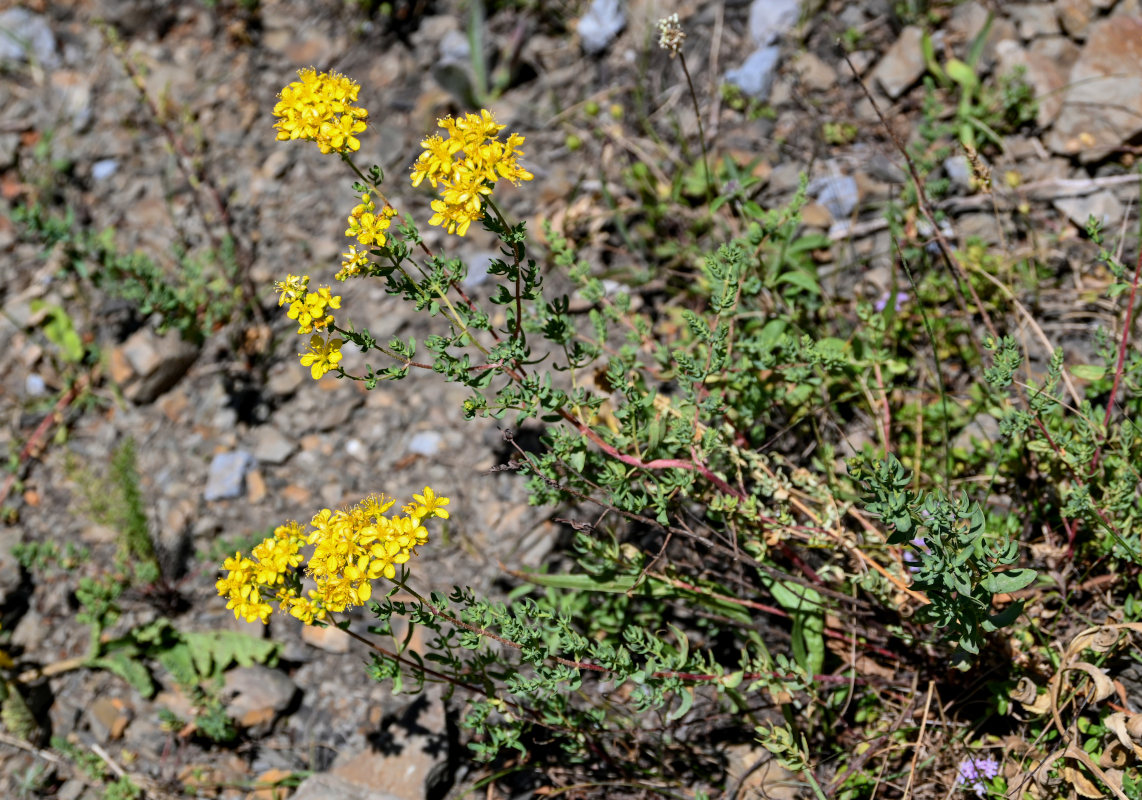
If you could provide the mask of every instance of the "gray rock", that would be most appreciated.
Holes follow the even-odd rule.
[[[1076,197],[1062,198],[1052,201],[1052,205],[1059,211],[1066,215],[1070,221],[1081,229],[1085,229],[1089,217],[1093,215],[1100,220],[1104,228],[1120,223],[1125,209],[1120,201],[1110,191],[1102,190],[1089,195]]]
[[[267,384],[267,391],[277,397],[282,398],[291,396],[296,393],[308,376],[307,371],[292,360],[275,364],[271,369]]]
[[[29,373],[25,379],[25,391],[28,396],[33,397],[43,396],[47,392],[45,379],[37,373]]]
[[[728,82],[741,90],[747,96],[760,100],[767,99],[771,90],[780,53],[779,48],[775,46],[768,46],[753,52],[740,67],[726,71],[725,77]]]
[[[825,91],[837,84],[837,74],[834,68],[811,52],[804,52],[797,56],[792,65],[793,72],[797,73],[802,86],[813,91]]]
[[[591,6],[578,23],[578,31],[584,51],[593,55],[598,54],[605,50],[624,28],[626,20],[620,0],[592,0]]]
[[[943,163],[944,172],[955,188],[967,191],[971,189],[973,176],[971,164],[965,155],[954,155],[945,159]]]
[[[123,386],[125,396],[134,403],[141,404],[150,403],[177,383],[197,358],[200,350],[192,344],[183,340],[176,331],[169,331],[161,337],[149,328],[143,328],[130,336],[125,343],[112,353],[112,360],[124,362],[127,369],[115,377]]]
[[[211,463],[204,495],[206,502],[240,497],[245,491],[245,474],[254,466],[254,460],[250,453],[242,450],[217,453]]]
[[[872,77],[890,98],[897,99],[922,76],[926,69],[921,46],[923,31],[917,26],[907,26],[874,69]]]
[[[489,278],[488,268],[492,261],[500,257],[499,254],[489,251],[482,251],[473,254],[467,259],[468,271],[461,284],[466,288],[473,288],[486,283]]]
[[[231,699],[225,705],[227,715],[244,728],[267,730],[278,716],[291,706],[300,690],[284,672],[259,665],[234,668],[225,673],[223,695]]]
[[[102,181],[109,178],[117,172],[120,163],[115,159],[102,159],[93,163],[91,169],[91,175],[93,180],[98,181]]]
[[[45,17],[20,7],[14,7],[0,13],[0,61],[34,62],[43,67],[51,69],[59,66],[59,59],[56,50],[56,41],[48,21]]]
[[[883,153],[877,152],[866,162],[865,169],[868,175],[878,180],[888,183],[901,184],[907,181],[908,177],[903,168]]]
[[[1093,0],[1059,0],[1055,3],[1058,19],[1064,31],[1073,38],[1081,40],[1085,37],[1088,28],[1096,13]]]
[[[254,458],[260,463],[275,465],[284,463],[296,449],[297,445],[295,441],[287,437],[276,427],[267,425],[257,428],[253,450]]]
[[[328,432],[339,428],[346,424],[356,409],[362,405],[364,398],[359,394],[354,394],[348,398],[332,404],[322,409],[312,420],[312,426],[311,430],[319,432]]]
[[[824,176],[813,179],[808,186],[808,193],[827,209],[835,220],[845,219],[849,217],[859,202],[859,188],[855,179],[850,176],[842,175]]]
[[[988,244],[997,244],[1002,240],[1000,223],[994,213],[987,212],[965,214],[955,219],[955,228],[961,242],[966,242],[971,238],[977,238]]]
[[[1061,111],[1044,143],[1054,152],[1066,155],[1078,155],[1083,162],[1099,160],[1121,145],[1142,133],[1142,19],[1131,17],[1117,17],[1097,21],[1089,27],[1087,40],[1068,77],[1068,88]]]
[[[22,541],[20,529],[11,527],[0,529],[0,606],[5,605],[11,595],[18,590],[22,582],[22,571],[19,563],[13,554],[13,548]]]
[[[330,771],[333,775],[364,787],[381,786],[400,800],[424,800],[445,796],[453,781],[454,763],[446,713],[437,691],[420,695],[389,723],[383,732],[390,746],[382,752],[369,748],[350,757],[340,759]]]
[[[1010,75],[1023,67],[1023,78],[1034,90],[1038,106],[1036,121],[1041,127],[1048,127],[1054,120],[1062,108],[1068,70],[1078,56],[1079,49],[1064,36],[1037,38],[1026,51],[1011,39],[1000,42],[996,49],[999,75]]]
[[[19,134],[13,133],[0,134],[0,169],[6,169],[12,166],[16,163],[16,158],[20,143],[20,138]]]
[[[974,442],[987,443],[997,443],[1001,438],[998,421],[991,415],[986,413],[980,413],[966,426],[957,434],[952,444],[953,449],[971,449]]]
[[[1011,19],[1015,22],[1020,36],[1025,40],[1029,40],[1039,36],[1054,35],[1060,32],[1059,22],[1053,4],[1009,4],[1006,10]]]
[[[410,441],[407,449],[411,453],[427,456],[435,455],[439,451],[442,441],[442,435],[435,431],[422,431],[415,434]]]
[[[797,24],[801,13],[801,0],[752,0],[749,13],[749,30],[752,41],[760,47],[771,45]]]
[[[298,786],[290,800],[403,800],[388,792],[366,787],[328,774],[317,774],[311,776]]]

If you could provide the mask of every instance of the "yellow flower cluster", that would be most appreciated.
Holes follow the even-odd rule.
[[[348,219],[349,228],[345,232],[345,236],[356,239],[366,250],[358,250],[356,245],[351,245],[348,251],[342,255],[342,269],[335,276],[339,281],[358,275],[369,264],[367,247],[384,247],[387,241],[385,232],[390,228],[392,218],[396,216],[396,210],[386,202],[379,213],[375,202],[368,192],[361,196],[361,203],[353,208]]]
[[[430,204],[434,213],[429,224],[444,226],[448,232],[463,236],[472,222],[482,218],[485,197],[491,194],[494,184],[502,177],[514,183],[534,178],[532,174],[518,164],[517,158],[521,153],[518,148],[524,141],[524,137],[516,133],[511,133],[503,143],[496,138],[505,126],[497,124],[491,113],[485,109],[478,114],[470,113],[459,119],[448,117],[438,121],[438,126],[446,132],[447,138],[435,135],[420,142],[423,150],[411,172],[412,186],[419,186],[426,178],[434,188],[441,187],[441,197]]]
[[[382,495],[369,497],[347,510],[324,509],[314,516],[306,533],[296,522],[279,526],[272,536],[254,548],[249,558],[237,553],[222,564],[227,575],[216,583],[219,594],[228,598],[227,608],[234,610],[236,618],[266,623],[276,602],[280,609],[309,624],[326,618],[328,612],[339,612],[370,600],[373,580],[382,577],[394,579],[397,565],[408,561],[417,546],[427,543],[428,533],[423,523],[434,517],[448,519],[449,498],[436,496],[429,486],[421,495],[414,495],[414,501],[402,507],[403,515],[386,516],[395,501]],[[304,572],[316,586],[303,595],[297,569],[304,559],[299,550],[308,544],[314,547]]]
[[[309,276],[286,275],[286,280],[275,283],[275,288],[279,293],[279,307],[288,304],[287,316],[299,323],[299,335],[318,331],[326,331],[334,323],[334,317],[326,311],[340,308],[341,297],[332,295],[329,287],[320,287],[314,292],[308,292]],[[325,338],[315,332],[310,339],[308,353],[299,354],[302,366],[310,367],[312,378],[317,380],[336,367],[342,358],[341,348],[344,340],[338,338]]]
[[[356,135],[366,129],[367,110],[356,105],[360,84],[337,73],[318,73],[312,68],[305,68],[298,71],[299,79],[283,88],[273,112],[279,119],[275,124],[278,140],[303,140],[314,141],[323,153],[356,151],[361,147]]]

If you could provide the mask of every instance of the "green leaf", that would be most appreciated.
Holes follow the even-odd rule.
[[[611,593],[625,593],[635,586],[636,576],[621,576],[611,580],[602,580],[592,575],[580,574],[563,574],[547,575],[538,573],[528,572],[520,574],[520,578],[536,585],[580,591],[593,591]]]
[[[777,283],[779,284],[784,283],[789,284],[813,294],[820,295],[821,290],[816,278],[805,272],[799,271],[790,271],[779,276]]]
[[[1106,373],[1106,367],[1102,365],[1083,364],[1073,366],[1070,371],[1073,376],[1082,380],[1091,381],[1102,379]]]
[[[34,300],[30,303],[30,307],[33,312],[44,311],[43,328],[46,337],[59,348],[65,360],[70,363],[78,363],[82,361],[84,354],[84,348],[81,339],[74,326],[72,319],[62,307],[52,304],[48,304],[41,300]]]
[[[94,668],[104,669],[122,678],[145,698],[149,699],[154,695],[155,687],[152,679],[147,669],[132,655],[125,651],[115,651],[106,656],[86,661],[87,666]]]
[[[1012,624],[1022,614],[1024,606],[1024,601],[1020,600],[1013,603],[1001,612],[990,616],[982,620],[980,626],[983,631],[990,633]]]
[[[962,61],[952,58],[946,63],[945,68],[948,76],[967,91],[973,90],[979,83],[977,76],[970,66]]]
[[[694,697],[694,691],[693,687],[687,687],[677,694],[682,699],[677,708],[670,711],[666,717],[667,721],[671,721],[679,719],[687,713],[693,705]]]
[[[1036,570],[1021,568],[991,574],[985,577],[982,582],[983,587],[993,594],[1008,593],[1020,590],[1031,584],[1037,576]]]

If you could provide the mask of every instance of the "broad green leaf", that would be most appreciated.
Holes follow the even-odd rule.
[[[782,274],[778,279],[778,283],[784,283],[789,284],[813,294],[820,295],[821,291],[820,287],[816,278],[802,271],[791,271]]]
[[[1073,376],[1082,380],[1091,381],[1102,379],[1106,373],[1106,367],[1102,365],[1083,364],[1073,366],[1070,370]]]
[[[993,594],[1008,593],[1020,590],[1031,584],[1037,576],[1036,570],[1021,568],[991,574],[985,577],[982,582],[983,587]]]
[[[968,91],[973,90],[978,84],[978,78],[970,66],[962,61],[952,58],[946,63],[945,68],[948,76],[954,81]]]

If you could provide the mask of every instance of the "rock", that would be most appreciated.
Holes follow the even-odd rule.
[[[55,69],[60,63],[56,50],[56,41],[48,20],[41,15],[20,7],[14,7],[0,13],[0,61],[30,62],[47,69]]]
[[[473,288],[483,284],[489,279],[488,268],[492,261],[500,257],[499,254],[489,251],[480,251],[471,255],[467,260],[468,271],[461,284],[466,288]]]
[[[30,397],[41,397],[47,393],[47,389],[46,382],[43,376],[37,373],[29,373],[25,379],[25,393]]]
[[[424,800],[444,796],[453,782],[454,758],[451,750],[452,738],[443,703],[422,693],[396,717],[388,720],[377,736],[385,746],[364,751],[336,763],[330,774],[364,787],[383,786],[389,793],[402,800]]]
[[[1063,36],[1040,38],[1033,42],[1028,50],[1024,50],[1015,41],[1007,40],[999,43],[996,50],[999,74],[1006,76],[1014,74],[1019,68],[1023,68],[1023,78],[1034,90],[1038,106],[1036,123],[1045,128],[1050,126],[1062,108],[1068,72],[1079,52],[1079,48]]]
[[[435,455],[439,451],[443,438],[437,431],[422,431],[413,435],[408,446],[408,452],[420,455],[429,456]]]
[[[1109,190],[1101,190],[1085,196],[1063,198],[1052,200],[1052,205],[1059,211],[1063,213],[1081,230],[1085,230],[1089,217],[1093,215],[1100,220],[1104,228],[1114,226],[1121,221],[1125,209],[1120,201]]]
[[[250,453],[242,450],[217,453],[212,460],[204,493],[204,499],[208,502],[225,499],[233,499],[241,496],[245,489],[245,478],[247,471],[253,467],[254,460]]]
[[[1085,37],[1087,29],[1095,15],[1096,11],[1092,0],[1058,0],[1054,4],[1056,8],[1058,19],[1064,31],[1073,38],[1081,40]]]
[[[908,176],[902,167],[882,152],[876,152],[866,162],[864,168],[869,176],[883,182],[894,184],[903,184],[908,180]]]
[[[594,55],[601,53],[615,39],[625,26],[626,20],[619,0],[592,0],[590,7],[580,20],[577,28],[583,50],[589,54]]]
[[[1009,4],[1006,10],[1011,19],[1015,22],[1020,37],[1026,40],[1041,36],[1058,34],[1060,31],[1059,22],[1056,16],[1054,4]]]
[[[748,24],[751,38],[756,45],[763,48],[774,43],[797,24],[801,13],[801,0],[753,0],[750,7]]]
[[[312,646],[328,652],[342,654],[347,653],[350,647],[351,637],[342,629],[332,626],[320,627],[307,625],[302,628],[301,637],[304,642]]]
[[[759,746],[748,744],[730,746],[726,748],[727,764],[727,782],[733,784],[741,781],[738,797],[763,796],[772,800],[797,800],[806,784],[793,773],[781,766],[771,753]],[[760,762],[760,767],[752,768]]]
[[[780,53],[779,48],[775,46],[769,46],[754,51],[740,67],[726,71],[725,80],[741,90],[747,96],[759,100],[767,99],[771,90]]]
[[[142,328],[130,336],[123,344],[112,351],[112,373],[122,385],[125,397],[137,404],[148,404],[172,387],[186,372],[199,355],[198,348],[182,339],[174,330],[160,336],[148,328]]]
[[[1078,155],[1083,162],[1099,160],[1123,143],[1142,133],[1142,19],[1131,17],[1098,20],[1089,27],[1087,41],[1070,73],[1062,109],[1045,143],[1054,152],[1067,155]]]
[[[6,606],[21,586],[23,578],[21,566],[13,554],[13,550],[21,541],[21,530],[16,527],[2,527],[0,531],[0,606]]]
[[[292,361],[280,362],[271,367],[267,385],[268,392],[277,397],[282,398],[291,396],[296,393],[306,379],[308,372],[297,363]]]
[[[132,718],[131,710],[121,699],[101,697],[92,702],[87,710],[88,723],[94,736],[101,742],[113,741],[121,738]]]
[[[993,212],[980,212],[961,215],[955,221],[955,229],[961,241],[966,243],[969,238],[977,238],[988,244],[999,244],[1002,240],[1000,223]]]
[[[798,56],[791,66],[792,71],[798,75],[801,85],[810,91],[826,91],[836,85],[837,81],[836,70],[811,52],[806,51]]]
[[[308,429],[323,432],[327,432],[340,428],[346,424],[356,409],[363,404],[363,395],[355,394],[346,399],[328,406],[320,412],[312,421],[312,428]]]
[[[842,175],[824,176],[813,179],[807,187],[809,195],[814,197],[821,205],[825,206],[835,220],[846,219],[852,214],[859,201],[859,190],[856,180],[850,176]]]
[[[386,791],[370,788],[327,774],[318,774],[310,777],[300,784],[289,800],[401,800],[403,799]]]
[[[102,159],[93,163],[91,167],[91,176],[94,181],[102,181],[107,179],[114,175],[117,171],[120,163],[115,159]]]
[[[1001,438],[998,421],[990,414],[986,413],[980,413],[957,434],[952,444],[953,450],[968,450],[973,448],[976,442],[986,445],[999,442]]]
[[[971,165],[967,157],[963,155],[953,155],[944,160],[943,168],[947,177],[956,188],[968,192],[972,187],[973,174]]]
[[[271,425],[266,425],[256,428],[253,456],[261,464],[276,465],[284,463],[293,453],[297,447],[297,443],[283,434],[279,429]]]
[[[902,31],[900,36],[877,65],[872,74],[874,80],[890,98],[897,99],[924,74],[926,67],[921,46],[923,31],[919,26],[908,26]]]
[[[280,714],[290,707],[299,692],[298,688],[289,677],[282,672],[260,665],[238,667],[225,672],[223,694],[231,699],[225,705],[227,715],[244,728],[258,729],[262,733],[266,732]]]

